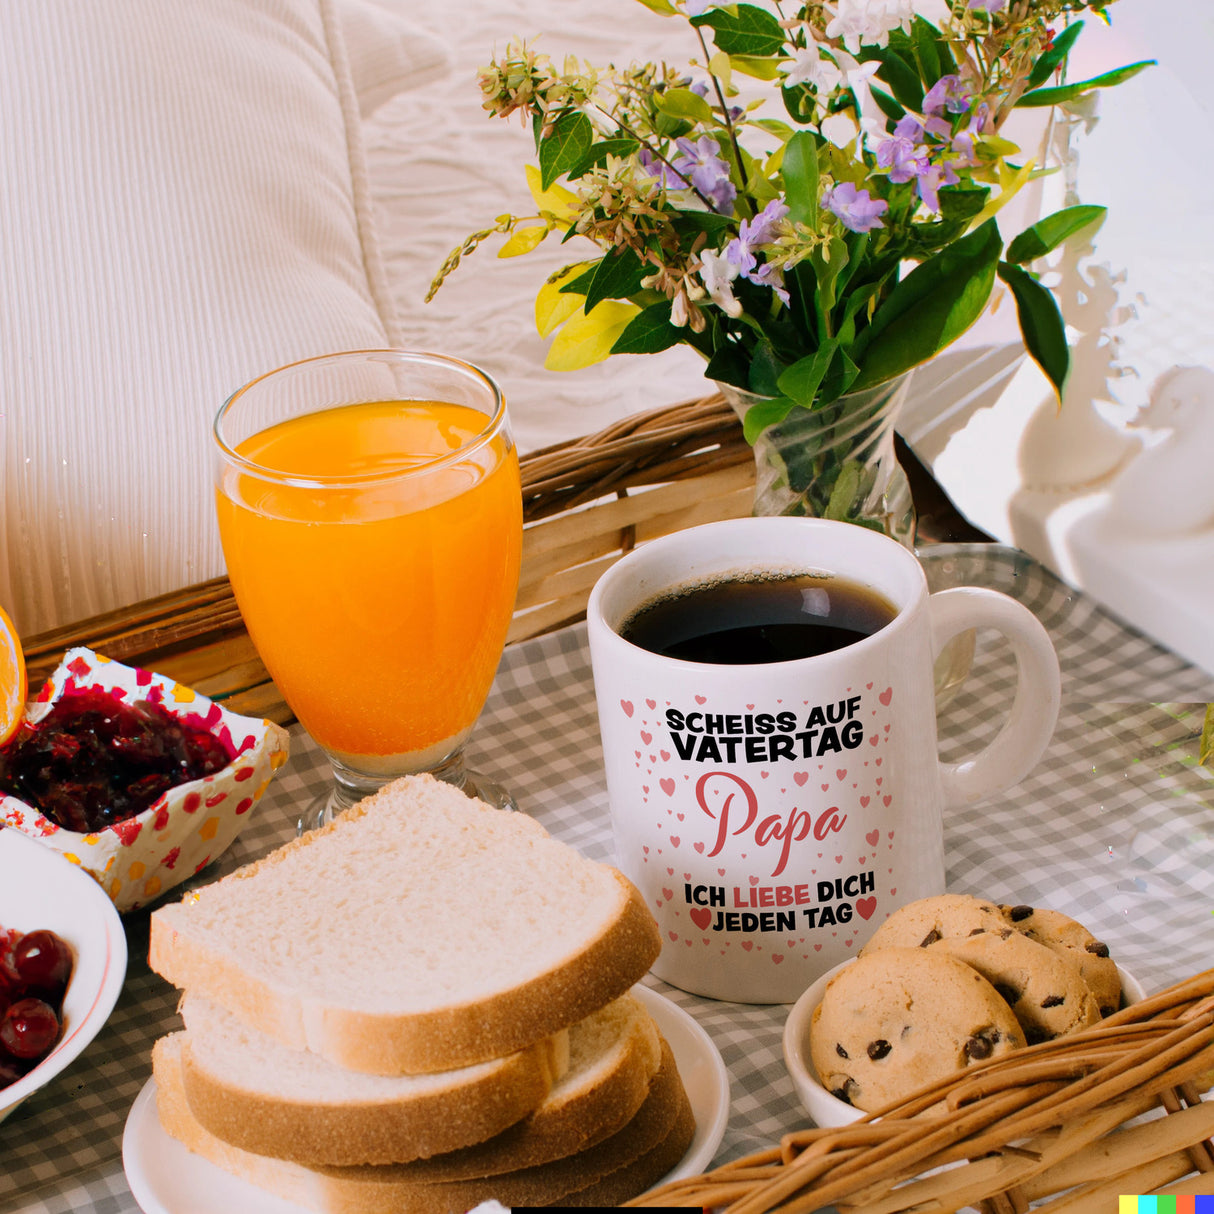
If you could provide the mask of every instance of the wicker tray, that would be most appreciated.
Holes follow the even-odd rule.
[[[754,483],[753,456],[734,413],[719,395],[637,414],[596,434],[531,453],[521,460],[525,528],[520,589],[508,641],[519,641],[582,619],[590,591],[600,572],[624,552],[648,539],[693,525],[750,513]],[[23,640],[31,686],[37,686],[55,667],[67,647],[84,644],[117,660],[163,672],[240,712],[289,724],[294,718],[262,664],[246,632],[226,576]]]
[[[796,1131],[771,1149],[746,1156],[706,1174],[668,1184],[626,1204],[637,1206],[720,1208],[731,1214],[807,1214],[834,1205],[844,1214],[923,1214],[977,1207],[989,1214],[1024,1214],[1031,1207],[1054,1214],[1100,1214],[1117,1209],[1119,1196],[1149,1194],[1184,1196],[1214,1193],[1214,1101],[1203,1101],[1200,1092],[1214,1080],[1214,970],[1208,970],[1107,1018],[1094,1027],[978,1065],[845,1127]]]

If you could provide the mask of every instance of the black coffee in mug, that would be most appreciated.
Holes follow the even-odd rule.
[[[741,665],[790,661],[838,650],[875,633],[893,620],[897,609],[880,592],[844,578],[807,573],[756,572],[681,587],[643,605],[626,620],[620,632],[624,639],[650,652],[675,659],[712,664]]]

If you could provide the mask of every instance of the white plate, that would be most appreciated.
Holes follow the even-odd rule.
[[[123,1167],[133,1196],[145,1214],[298,1214],[302,1208],[234,1177],[192,1153],[162,1130],[157,1113],[155,1081],[149,1078],[133,1104],[126,1121],[123,1140]],[[682,1161],[663,1181],[698,1175],[708,1167],[722,1139],[730,1108],[729,1078],[721,1057],[710,1037],[691,1015],[654,991],[638,986],[635,990],[671,1047],[696,1118],[696,1134]]]

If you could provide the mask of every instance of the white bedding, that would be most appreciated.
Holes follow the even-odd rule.
[[[495,237],[464,262],[429,305],[422,302],[436,269],[469,232],[489,226],[500,213],[532,214],[534,207],[524,181],[524,165],[535,158],[531,135],[515,120],[491,119],[481,108],[476,72],[515,35],[533,40],[559,64],[568,51],[596,64],[665,58],[683,64],[698,50],[685,21],[658,17],[634,0],[470,0],[465,3],[430,4],[417,0],[377,0],[444,41],[453,56],[452,72],[444,84],[400,95],[372,117],[364,128],[380,240],[407,344],[457,354],[481,365],[502,382],[523,451],[593,431],[630,412],[707,393],[702,358],[684,347],[648,357],[623,356],[577,373],[554,373],[543,370],[545,344],[536,334],[532,313],[535,293],[548,272],[577,258],[576,245],[559,246],[555,237],[526,257],[498,259],[501,237]]]
[[[475,70],[514,34],[544,37],[555,58],[573,49],[595,60],[658,53],[666,40],[682,61],[686,25],[659,19],[634,0],[500,0],[437,4],[408,0],[115,0],[81,8],[75,0],[42,0],[13,10],[0,51],[0,408],[0,601],[27,636],[223,573],[212,502],[210,425],[223,400],[245,382],[288,361],[338,350],[399,344],[460,355],[487,368],[504,386],[523,450],[597,429],[628,412],[705,392],[699,359],[681,350],[646,359],[619,359],[570,377],[547,372],[531,316],[534,296],[549,269],[577,255],[567,246],[504,262],[490,246],[471,259],[431,306],[422,303],[429,281],[452,247],[505,210],[531,211],[524,175],[530,137],[481,111]]]

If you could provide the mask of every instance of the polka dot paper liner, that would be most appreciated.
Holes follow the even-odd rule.
[[[112,694],[116,699],[149,700],[159,704],[193,728],[203,728],[217,736],[234,758],[219,772],[170,788],[141,813],[94,832],[80,833],[59,826],[36,809],[11,796],[0,796],[0,822],[36,839],[93,875],[120,911],[136,910],[198,872],[221,854],[234,841],[288,753],[288,732],[272,722],[239,715],[165,676],[122,664],[82,647],[70,649],[25,713],[33,721],[66,690],[90,688]]]

